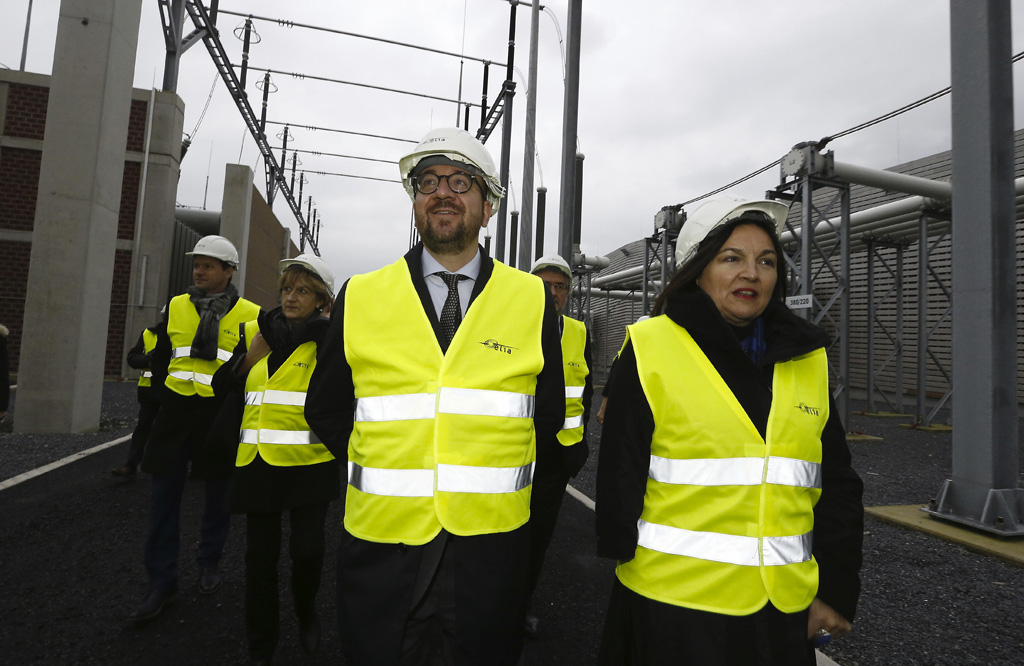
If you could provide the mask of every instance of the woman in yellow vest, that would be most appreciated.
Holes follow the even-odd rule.
[[[608,665],[814,665],[814,646],[849,632],[858,600],[863,523],[862,490],[829,389],[824,332],[789,312],[782,301],[786,292],[784,258],[777,234],[789,210],[782,203],[723,198],[707,201],[685,222],[676,245],[678,272],[656,303],[653,318],[630,326],[618,363],[603,430],[597,482],[598,554],[618,560],[598,663]]]
[[[232,358],[214,377],[214,390],[220,395],[233,391],[245,394],[240,425],[234,416],[238,446],[228,505],[232,513],[247,513],[245,620],[248,645],[253,664],[270,664],[279,638],[278,564],[281,547],[282,513],[288,512],[290,527],[291,587],[302,647],[309,654],[317,649],[320,639],[320,626],[315,605],[323,567],[325,541],[324,528],[329,503],[340,496],[339,465],[307,425],[304,414],[305,395],[316,360],[318,346],[327,330],[334,296],[334,277],[322,259],[304,254],[282,262],[279,283],[281,306],[248,323]]]

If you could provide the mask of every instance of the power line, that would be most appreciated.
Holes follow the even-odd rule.
[[[320,26],[305,24],[284,19],[277,19],[220,9],[219,13],[275,23],[280,26],[289,28],[297,27],[375,41],[455,57],[468,59],[485,64],[494,64],[500,67],[505,67],[505,64],[493,60],[460,54],[433,48],[420,46],[388,39],[373,37],[356,33]]]
[[[366,137],[417,144],[418,140],[407,139],[345,130],[330,128],[286,122],[267,120],[265,124],[284,125],[289,126],[293,129],[305,129],[311,131],[321,131],[346,134]]]
[[[301,170],[297,170],[299,173],[326,176],[332,176],[372,180],[391,183],[397,183],[401,184],[402,180],[388,179],[368,176],[340,173],[329,172],[314,170],[303,169]]]
[[[819,148],[823,148],[830,141],[852,134],[903,114],[949,94],[952,89],[950,85],[925,97],[871,120],[834,134],[823,137],[818,143]],[[729,184],[695,198],[689,200],[678,205],[682,207],[722,192],[753,178],[770,169],[780,164],[781,158]],[[1014,56],[1011,62],[1016,63],[1024,58],[1024,50]]]
[[[458,100],[429,95],[424,93],[418,93],[369,84],[355,82],[313,75],[294,72],[285,72],[263,68],[249,66],[249,70],[286,75],[296,79],[308,79],[353,86],[367,88],[381,91],[401,94],[461,105],[472,106],[482,106],[479,104],[475,104]],[[237,64],[233,67],[240,67]]]
[[[289,149],[293,152],[308,154],[311,154],[315,156],[325,156],[379,162],[389,164],[397,164],[397,161],[393,160],[389,160],[360,156],[341,154],[312,150]]]

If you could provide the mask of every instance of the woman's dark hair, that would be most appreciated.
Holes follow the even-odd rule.
[[[718,253],[736,228],[743,225],[751,225],[759,227],[768,233],[777,256],[777,280],[772,295],[773,300],[782,301],[787,293],[787,274],[783,250],[780,243],[775,223],[769,216],[759,211],[747,211],[741,216],[714,229],[700,242],[694,255],[678,269],[676,273],[654,303],[652,315],[664,314],[669,297],[677,291],[690,292],[699,291],[697,280],[707,266]]]

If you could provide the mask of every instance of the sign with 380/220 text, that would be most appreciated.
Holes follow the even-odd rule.
[[[812,307],[812,296],[808,294],[800,294],[799,295],[787,296],[785,302],[790,309],[807,309]]]

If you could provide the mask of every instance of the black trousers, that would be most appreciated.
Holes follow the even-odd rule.
[[[782,613],[770,604],[748,616],[732,616],[686,608],[649,599],[629,589],[616,578],[610,599],[598,661],[599,666],[815,666],[815,656],[813,648],[806,638],[808,615],[806,610],[790,614]]]
[[[276,648],[279,637],[279,600],[278,573],[282,539],[282,512],[247,513],[246,578],[245,608],[246,630],[250,653],[254,656],[271,657]],[[288,509],[290,527],[289,548],[291,563],[291,589],[295,613],[301,625],[316,615],[315,602],[322,575],[325,546],[324,528],[329,503],[325,502]]]
[[[132,434],[126,466],[134,468],[138,467],[142,461],[146,444],[155,419],[159,410],[159,403],[150,401],[139,402],[139,410],[137,424]]]
[[[442,532],[436,539],[445,540],[439,562],[426,551],[437,544],[418,546],[367,542],[343,531],[339,547],[337,584],[339,629],[346,662],[363,666],[410,666],[430,663],[439,652],[445,666],[516,666],[521,652],[528,590],[530,535],[528,524],[510,532],[460,537]],[[429,586],[420,598],[416,598],[424,570],[432,573]]]

